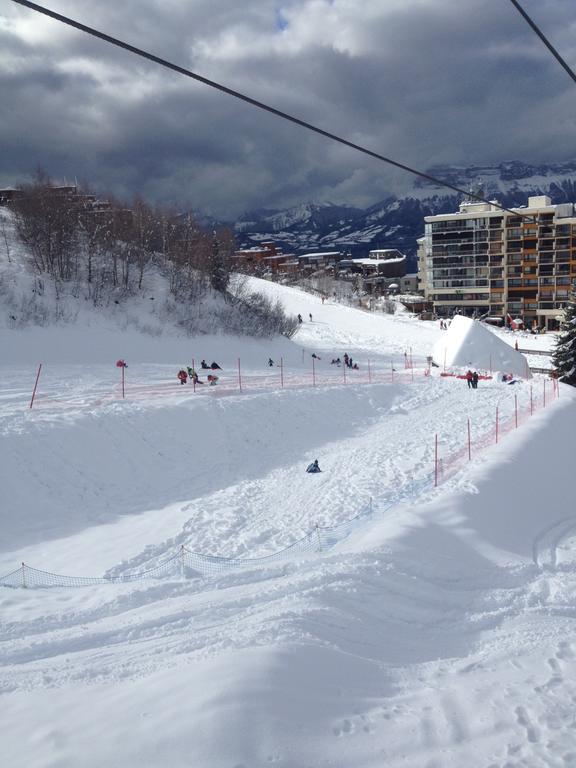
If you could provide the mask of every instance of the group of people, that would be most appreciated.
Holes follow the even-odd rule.
[[[302,315],[299,312],[297,316],[299,324],[301,324],[303,321]],[[313,321],[313,317],[311,313],[309,313],[309,319],[311,323]]]
[[[468,388],[477,389],[479,377],[476,371],[472,372],[469,368],[465,377],[467,382]]]
[[[199,377],[193,366],[188,366],[178,371],[177,377],[181,385],[185,385],[188,381],[194,385],[204,385],[205,383]],[[201,360],[201,369],[210,370],[222,369],[215,361],[210,365],[206,364],[205,360]],[[212,374],[207,374],[207,383],[212,386],[216,385],[219,379],[218,375]]]
[[[449,321],[443,320],[445,319],[440,319],[440,329],[443,330],[447,330],[448,328]]]

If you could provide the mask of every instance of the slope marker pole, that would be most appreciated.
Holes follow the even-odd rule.
[[[37,389],[37,387],[42,367],[42,363],[40,363],[38,367],[37,374],[30,403],[29,408],[32,409]]]

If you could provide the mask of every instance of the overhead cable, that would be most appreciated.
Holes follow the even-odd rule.
[[[494,201],[456,186],[364,147],[292,115],[226,86],[123,41],[28,0],[11,0],[17,4],[23,6],[136,55],[222,92],[267,112],[380,161],[477,201],[492,205],[503,211],[511,213],[516,216],[532,219],[530,215],[521,213],[517,210],[503,206]]]
[[[509,0],[518,11],[536,34],[576,84],[576,73],[569,65],[543,33],[539,27],[525,11],[517,0]]]

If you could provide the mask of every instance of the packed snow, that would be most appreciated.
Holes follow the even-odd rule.
[[[222,558],[262,558],[288,546],[316,529],[356,521],[331,547],[200,576],[178,570],[164,577],[78,588],[0,588],[1,626],[2,764],[30,768],[81,766],[240,768],[349,768],[576,767],[575,515],[571,501],[576,425],[575,390],[538,375],[511,385],[493,377],[474,389],[426,364],[434,346],[447,332],[406,314],[383,315],[340,306],[283,286],[254,281],[304,319],[294,340],[256,341],[221,336],[148,338],[133,331],[118,332],[112,320],[68,329],[1,330],[0,476],[3,492],[0,575],[26,565],[70,577],[133,574],[154,566],[181,548]],[[218,361],[218,385],[180,385],[175,374],[192,360]],[[332,362],[346,353],[358,364],[358,371]],[[124,399],[116,359],[127,359]],[[40,361],[43,365],[33,409],[29,401]],[[306,475],[306,465],[317,457],[322,473]]]
[[[477,321],[457,314],[451,321],[445,333],[439,341],[434,346],[432,355],[438,367],[462,367],[480,369],[490,373],[494,370],[526,378],[531,376],[527,359],[518,351],[494,334],[489,328]]]

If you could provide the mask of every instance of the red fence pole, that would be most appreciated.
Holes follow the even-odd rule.
[[[124,400],[125,396],[125,365],[122,365],[121,370],[122,391],[122,397]]]
[[[238,358],[238,376],[239,388],[241,392],[242,390],[242,386],[241,369],[241,365],[240,358]]]
[[[499,409],[497,405],[496,408],[496,416],[495,435],[495,439],[496,445],[498,442],[499,422]]]
[[[316,358],[312,357],[312,370],[313,382],[313,386],[316,386],[315,369],[315,359]]]
[[[516,393],[514,397],[515,405],[515,427],[517,430],[518,426],[518,406],[517,397]]]
[[[193,392],[197,391],[196,390],[196,376],[193,376]],[[195,374],[195,361],[193,357],[192,359],[192,369]]]
[[[437,487],[438,483],[438,436],[439,435],[435,434],[435,461],[434,482],[434,486]]]
[[[40,363],[38,367],[37,374],[35,382],[31,399],[29,408],[32,409],[35,397],[40,374],[42,367],[42,363]]]
[[[284,384],[283,367],[283,359],[281,356],[280,365],[280,370],[281,384],[281,388],[284,388]]]
[[[468,448],[468,456],[470,462],[471,460],[471,435],[470,420],[468,417],[467,424]]]

